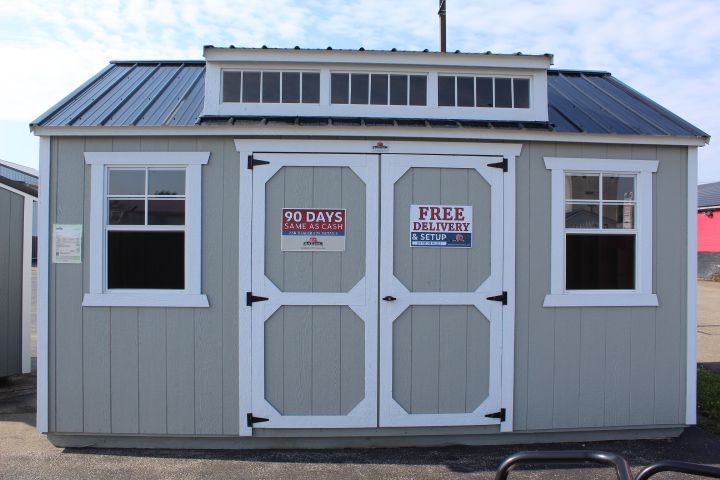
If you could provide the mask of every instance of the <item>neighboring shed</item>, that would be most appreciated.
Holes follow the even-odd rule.
[[[37,174],[22,166],[0,160],[0,378],[23,373],[29,373],[31,369],[31,343],[32,273],[31,269],[32,255],[33,213],[37,198]]]
[[[698,279],[720,281],[720,182],[698,185],[698,213],[697,217],[698,227]]]
[[[709,136],[605,72],[551,71],[552,56],[421,52],[219,48],[205,47],[205,61],[115,61],[35,121],[31,128],[40,138],[41,179],[38,398],[38,428],[59,446],[149,446],[250,448],[509,443],[672,436],[695,422],[695,331],[697,152]]]

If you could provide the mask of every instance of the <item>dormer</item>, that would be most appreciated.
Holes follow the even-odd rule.
[[[547,90],[547,70],[552,63],[552,55],[375,51],[221,48],[205,47],[204,54],[207,63],[203,116],[241,116],[405,118],[510,121],[548,121]]]

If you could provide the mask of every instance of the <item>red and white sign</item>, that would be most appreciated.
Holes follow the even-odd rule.
[[[346,209],[302,208],[282,208],[281,251],[345,251],[346,214]]]
[[[410,205],[410,247],[435,247],[472,248],[473,217],[472,206],[450,205]]]

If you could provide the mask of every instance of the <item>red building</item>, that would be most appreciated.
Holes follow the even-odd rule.
[[[720,281],[720,182],[699,185],[698,190],[698,277],[703,279]]]

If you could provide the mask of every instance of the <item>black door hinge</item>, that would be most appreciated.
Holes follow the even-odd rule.
[[[270,163],[271,162],[267,161],[255,159],[253,155],[249,155],[248,158],[247,168],[252,170],[255,166],[266,165]]]
[[[503,291],[502,294],[494,296],[488,297],[487,296],[487,300],[494,301],[502,302],[502,305],[507,305],[508,302],[507,297],[507,291]]]
[[[485,415],[485,417],[498,419],[502,422],[506,421],[506,409],[501,407],[500,411],[493,413]]]
[[[247,426],[252,428],[255,423],[260,423],[269,421],[269,419],[260,417],[256,417],[251,413],[247,413]]]
[[[507,158],[503,158],[502,162],[493,163],[486,165],[489,167],[502,169],[504,173],[508,171],[508,162]]]
[[[270,299],[267,297],[256,296],[251,293],[253,292],[247,292],[246,295],[246,305],[251,307],[254,302],[266,301]]]

